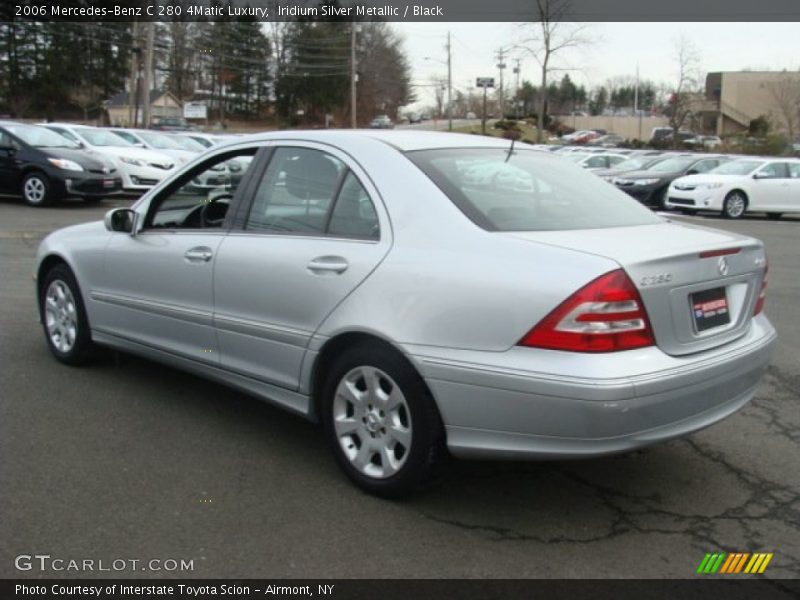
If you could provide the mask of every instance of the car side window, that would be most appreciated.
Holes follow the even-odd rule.
[[[223,225],[235,191],[242,181],[252,162],[258,147],[244,149],[228,152],[210,158],[183,175],[154,199],[149,209],[145,224],[145,229],[192,229],[219,228]]]
[[[334,206],[329,223],[328,233],[346,237],[356,237],[370,239],[379,239],[379,220],[374,206],[368,194],[354,174],[350,171],[346,177]]]
[[[246,230],[267,231],[281,233],[321,234],[325,232],[329,211],[340,187],[347,168],[340,160],[329,154],[315,149],[287,147],[275,150],[258,188],[245,226]]]
[[[789,174],[790,178],[800,178],[800,163],[788,163],[789,170]]]
[[[758,173],[760,178],[783,178],[787,177],[786,170],[786,163],[778,162],[770,163],[761,169]]]

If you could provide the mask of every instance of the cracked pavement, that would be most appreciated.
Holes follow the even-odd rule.
[[[75,573],[15,572],[13,561],[18,554],[44,553],[65,558],[193,558],[194,571],[169,576],[218,577],[651,577],[692,578],[706,551],[775,552],[764,577],[776,579],[800,577],[800,265],[797,242],[800,217],[774,222],[755,217],[733,222],[698,217],[692,221],[755,235],[766,242],[770,260],[767,313],[779,332],[778,350],[753,402],[731,418],[692,436],[621,456],[586,461],[537,463],[452,461],[439,484],[405,502],[387,502],[361,494],[340,475],[316,426],[244,395],[172,369],[129,356],[108,356],[90,368],[72,369],[56,363],[48,354],[37,320],[31,275],[37,241],[55,227],[100,217],[110,204],[96,208],[78,205],[36,210],[0,197],[0,392],[0,577],[80,576]],[[159,572],[120,572],[103,576],[163,576]]]

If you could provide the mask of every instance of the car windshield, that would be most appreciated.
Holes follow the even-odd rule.
[[[734,175],[747,175],[749,174],[764,164],[762,161],[742,160],[733,160],[725,163],[709,171],[711,174]]]
[[[696,161],[697,159],[693,157],[675,157],[673,158],[669,158],[658,162],[647,169],[647,170],[657,172],[674,172],[683,171]]]
[[[476,224],[490,231],[535,231],[591,229],[661,223],[661,219],[629,196],[569,162],[535,150],[516,150],[510,156],[507,148],[479,148],[475,149],[439,149],[408,152],[407,156]]]
[[[119,136],[108,131],[96,129],[76,129],[75,133],[93,146],[102,147],[128,147],[133,145],[131,143]]]
[[[146,143],[157,149],[165,149],[178,150],[183,148],[169,136],[161,134],[149,132],[140,132],[139,135]]]
[[[207,146],[205,146],[194,139],[184,136],[175,136],[171,139],[179,145],[182,149],[194,152],[202,152],[206,150]]]
[[[71,148],[79,149],[79,145],[72,142],[63,136],[46,128],[27,125],[15,124],[5,126],[8,132],[16,136],[30,146],[42,148],[52,147]]]

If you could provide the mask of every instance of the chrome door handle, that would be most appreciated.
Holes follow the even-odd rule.
[[[194,262],[206,262],[210,261],[213,256],[211,248],[202,246],[196,247],[187,250],[184,256],[188,260]]]
[[[349,263],[343,257],[335,256],[322,256],[313,259],[308,263],[307,268],[310,271],[315,274],[332,273],[340,274],[347,270]]]

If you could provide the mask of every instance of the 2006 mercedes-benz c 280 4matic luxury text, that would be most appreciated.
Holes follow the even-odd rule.
[[[607,183],[557,156],[484,137],[425,132],[291,131],[243,138],[209,150],[144,195],[132,208],[115,208],[100,222],[72,226],[49,235],[38,249],[37,291],[46,340],[56,358],[71,365],[83,362],[96,344],[143,355],[240,388],[321,423],[340,466],[355,483],[374,493],[390,496],[409,492],[428,478],[446,452],[465,457],[542,458],[588,457],[628,450],[693,432],[731,415],[751,399],[775,345],[775,331],[763,313],[767,268],[764,245],[756,239],[664,219]],[[247,168],[240,180],[212,189],[192,184],[207,171],[235,159]]]

